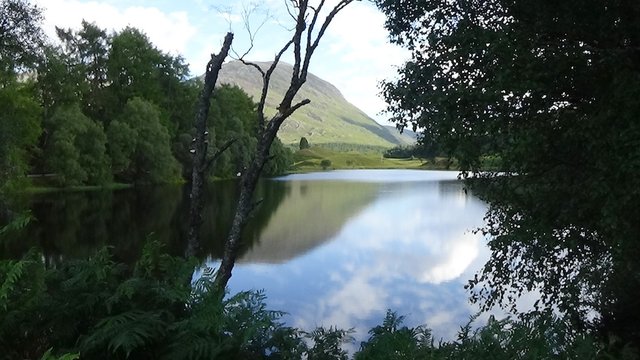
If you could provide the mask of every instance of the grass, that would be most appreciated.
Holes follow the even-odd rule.
[[[70,186],[65,187],[43,186],[35,186],[29,187],[24,190],[25,193],[34,194],[40,194],[58,192],[79,192],[86,191],[109,190],[116,190],[130,188],[134,186],[132,184],[120,183],[109,183],[111,184],[99,185],[92,185]]]
[[[447,158],[438,158],[431,160],[413,158],[409,159],[399,159],[385,158],[378,152],[358,152],[354,151],[342,152],[320,147],[312,147],[308,149],[299,150],[294,153],[294,163],[290,171],[296,173],[343,169],[407,169],[440,170],[456,169],[455,163],[449,167]],[[125,189],[133,187],[133,184],[121,183],[112,183],[104,185],[89,185],[60,187],[52,186],[39,182],[33,181],[30,186],[21,191],[28,194],[41,194],[57,192],[72,192]],[[210,178],[210,180],[227,180],[227,178]],[[323,161],[327,165],[327,160],[331,163],[327,166],[322,166]]]
[[[395,169],[447,169],[447,160],[438,158],[432,161],[420,159],[396,159],[384,158],[381,154],[375,153],[339,152],[320,147],[311,147],[311,148],[298,151],[294,153],[294,157],[293,172],[300,172],[319,171],[327,169]],[[330,161],[330,165],[323,167],[321,164],[325,160]]]

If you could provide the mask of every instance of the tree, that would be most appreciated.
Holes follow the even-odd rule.
[[[268,68],[264,69],[257,64],[251,63],[241,59],[245,64],[252,67],[261,74],[263,82],[262,91],[257,107],[258,125],[257,133],[258,143],[249,166],[242,176],[238,204],[230,231],[225,244],[225,249],[221,264],[216,275],[215,282],[217,289],[224,289],[229,281],[237,257],[240,244],[240,236],[251,212],[256,205],[253,199],[253,194],[260,175],[266,163],[270,157],[270,149],[280,127],[285,120],[299,108],[309,103],[308,98],[294,104],[294,98],[307,79],[308,70],[312,56],[319,44],[321,38],[335,16],[354,0],[341,0],[332,8],[328,12],[324,21],[317,22],[325,4],[325,0],[320,0],[317,6],[310,5],[308,0],[296,0],[287,5],[292,17],[295,21],[295,27],[291,38],[277,53],[274,60]],[[276,68],[281,57],[292,45],[294,61],[290,85],[278,106],[276,113],[267,121],[264,110],[271,75]]]
[[[252,155],[255,151],[257,144],[256,136],[257,124],[256,104],[250,96],[239,87],[225,84],[217,87],[211,101],[211,106],[208,124],[209,137],[213,139],[213,146],[211,152],[211,156],[231,140],[234,144],[218,156],[215,162],[209,170],[209,175],[219,177],[235,177],[239,173],[243,173],[249,165]],[[265,165],[264,174],[269,175],[278,175],[283,173],[291,163],[290,152],[287,152],[281,142],[276,139],[272,145],[271,152],[272,159]]]
[[[73,185],[92,184],[92,185],[108,183],[111,179],[110,161],[106,153],[106,145],[107,139],[102,127],[84,115],[77,104],[58,108],[52,117],[47,121],[52,132],[48,145],[45,151],[45,157],[49,170],[56,174],[56,180],[58,184],[66,186]]]
[[[285,174],[291,167],[293,163],[293,152],[280,141],[277,137],[271,145],[270,156],[271,160],[267,162],[263,170],[263,174],[267,176],[276,176]]]
[[[41,9],[36,6],[32,6],[27,0],[0,0],[0,84],[4,84],[15,81],[16,74],[27,70],[33,68],[41,57],[41,50],[43,46],[45,37],[40,25],[42,18]]]
[[[0,116],[0,194],[7,187],[15,187],[19,185],[27,172],[29,163],[29,154],[35,147],[41,131],[40,121],[41,109],[28,89],[17,85],[0,86],[0,103],[3,107]]]
[[[107,126],[109,119],[105,117],[109,111],[108,107],[112,105],[107,89],[109,82],[107,66],[111,47],[111,38],[104,29],[83,20],[79,31],[67,29],[56,28],[58,37],[63,42],[63,48],[60,52],[67,58],[68,67],[73,69],[78,77],[79,92],[82,99],[82,109],[91,118]]]
[[[195,122],[196,134],[194,139],[193,160],[191,184],[188,244],[187,254],[193,254],[198,245],[200,226],[202,219],[201,215],[203,208],[202,192],[205,172],[215,158],[207,159],[207,153],[208,143],[206,139],[208,134],[207,129],[207,121],[209,114],[211,97],[214,91],[217,78],[223,62],[227,55],[233,40],[233,33],[227,33],[224,40],[222,48],[218,54],[212,54],[207,66],[204,78],[205,81],[198,100]],[[222,146],[221,151],[224,151],[225,146]],[[229,142],[226,148],[232,144]]]
[[[110,94],[113,98],[110,111],[114,112],[121,108],[131,99],[135,97],[140,97],[155,104],[159,107],[162,123],[167,129],[172,138],[177,134],[178,124],[188,124],[191,128],[192,111],[191,107],[196,98],[191,98],[192,93],[188,89],[190,85],[186,81],[188,74],[188,67],[181,57],[174,57],[159,50],[152,44],[146,35],[137,29],[128,27],[113,36],[111,40],[111,46],[107,62],[107,78],[110,83],[109,88]],[[114,113],[106,113],[106,118],[112,117]]]
[[[67,106],[73,104],[80,103],[82,99],[81,93],[82,75],[73,67],[68,55],[66,55],[57,48],[49,46],[44,48],[44,55],[43,60],[39,65],[37,71],[37,81],[36,85],[39,91],[40,99],[43,108],[44,118],[50,118],[56,109],[61,106]]]
[[[238,172],[243,172],[249,164],[250,158],[256,146],[256,105],[251,97],[238,87],[225,84],[217,87],[211,103],[209,130],[213,133],[214,145],[213,149],[217,149],[232,140],[234,144],[218,158],[212,168],[211,174],[222,177],[235,177]]]
[[[538,290],[541,294],[539,306],[560,309],[577,329],[591,326],[636,344],[640,344],[638,293],[640,286],[640,263],[635,256],[640,250],[637,239],[640,233],[639,190],[640,155],[638,118],[640,107],[635,99],[640,93],[640,24],[635,20],[640,14],[640,4],[633,1],[570,1],[560,3],[492,0],[484,2],[413,1],[377,0],[377,5],[388,15],[387,26],[394,41],[412,50],[412,58],[399,70],[399,79],[383,83],[383,92],[394,120],[401,125],[419,127],[449,155],[457,159],[465,175],[471,174],[477,179],[473,183],[490,204],[485,231],[491,238],[489,245],[493,255],[479,275],[470,283],[473,299],[482,301],[486,308],[496,305],[513,307],[520,293]],[[498,166],[498,171],[482,171],[482,161],[490,156]],[[594,309],[601,314],[593,322],[589,316]]]
[[[41,57],[41,49],[45,38],[40,25],[42,19],[41,10],[27,1],[21,0],[0,0],[0,192],[22,185],[22,180],[27,172],[29,167],[30,156],[35,148],[37,139],[40,134],[40,120],[41,108],[37,102],[28,71],[34,68]]]
[[[179,165],[171,153],[169,133],[160,120],[160,111],[157,106],[140,98],[133,98],[127,102],[121,115],[116,120],[112,121],[107,131],[109,142],[109,147],[114,173],[119,180],[139,183],[163,183],[176,181],[180,175]]]
[[[325,159],[324,159],[320,162],[320,166],[324,169],[322,170],[327,170],[332,164],[331,160]]]
[[[299,149],[301,150],[308,149],[310,146],[308,140],[307,141],[306,137],[301,137],[299,144]]]

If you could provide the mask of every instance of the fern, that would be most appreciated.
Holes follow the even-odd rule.
[[[108,349],[113,353],[124,352],[125,357],[129,357],[132,352],[160,342],[166,334],[165,330],[167,325],[156,312],[134,311],[130,311],[103,319],[97,325],[95,331],[82,342],[82,348],[89,353],[101,349]]]
[[[0,239],[4,239],[7,235],[21,231],[27,227],[29,223],[35,220],[30,211],[26,211],[19,214],[6,225],[1,227],[0,228]]]
[[[40,360],[76,360],[80,358],[80,357],[79,353],[69,353],[63,354],[59,356],[55,356],[52,354],[53,348],[49,348],[42,356]]]
[[[343,344],[348,343],[352,343],[354,340],[351,334],[355,331],[353,329],[345,330],[337,328],[331,327],[327,329],[323,327],[319,327],[314,330],[304,334],[313,342],[313,346],[307,351],[307,359],[311,360],[318,359],[335,359],[346,360],[348,357],[347,353],[342,347]]]
[[[203,337],[198,335],[190,334],[176,338],[174,342],[170,344],[166,353],[161,357],[164,359],[211,359],[224,358],[221,354],[228,353],[232,350],[231,346],[227,345],[220,339],[214,339],[210,337]]]
[[[5,312],[8,306],[8,300],[11,294],[13,294],[16,290],[16,286],[18,282],[22,277],[29,262],[24,260],[18,261],[9,261],[2,264],[2,270],[0,274],[4,274],[0,288],[0,304]]]

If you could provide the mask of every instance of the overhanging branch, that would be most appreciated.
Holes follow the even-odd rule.
[[[211,166],[231,145],[237,141],[237,140],[238,139],[234,138],[229,140],[219,148],[213,156],[209,159],[208,160],[205,165],[204,171],[207,171]]]

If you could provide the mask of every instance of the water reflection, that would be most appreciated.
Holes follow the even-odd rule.
[[[483,239],[471,231],[481,225],[486,205],[465,192],[453,173],[423,173],[410,172],[409,181],[403,182],[399,174],[390,178],[390,172],[377,174],[348,172],[346,182],[335,182],[335,177],[345,174],[326,173],[295,176],[279,180],[288,183],[291,190],[265,228],[264,234],[274,234],[258,241],[258,245],[250,249],[235,270],[230,284],[232,292],[247,289],[265,289],[272,308],[283,309],[290,313],[289,321],[295,326],[308,329],[318,325],[335,325],[346,328],[355,327],[359,336],[365,336],[368,329],[379,322],[388,307],[408,315],[412,325],[427,323],[438,337],[451,338],[477,309],[467,303],[468,296],[462,286],[485,261],[488,255]],[[217,261],[211,260],[208,265],[215,266]]]
[[[282,263],[298,257],[332,239],[348,221],[374,199],[376,195],[376,186],[372,184],[352,184],[334,181],[311,183],[301,181],[286,182],[287,195],[283,202],[272,213],[270,220],[261,231],[257,239],[240,259],[239,263]],[[280,181],[273,184],[278,185]]]
[[[291,325],[310,330],[318,325],[335,325],[345,328],[355,327],[361,339],[382,319],[388,307],[408,316],[408,325],[428,324],[436,336],[450,339],[477,309],[470,305],[462,285],[484,264],[489,254],[483,239],[470,231],[481,225],[486,206],[470,194],[465,193],[454,172],[438,172],[383,170],[366,170],[303,174],[266,181],[260,184],[256,196],[264,201],[254,214],[244,234],[241,256],[230,282],[231,292],[250,289],[265,289],[270,307],[290,313],[286,319]],[[63,258],[88,256],[104,245],[111,245],[118,261],[131,261],[137,258],[146,236],[152,232],[176,254],[184,252],[189,189],[178,187],[133,189],[115,192],[61,193],[33,197],[31,207],[38,221],[30,227],[28,236],[0,249],[3,257],[18,257],[33,245],[39,246],[52,267]],[[205,189],[207,200],[203,216],[201,256],[214,266],[221,254],[237,198],[237,182],[216,182]]]

